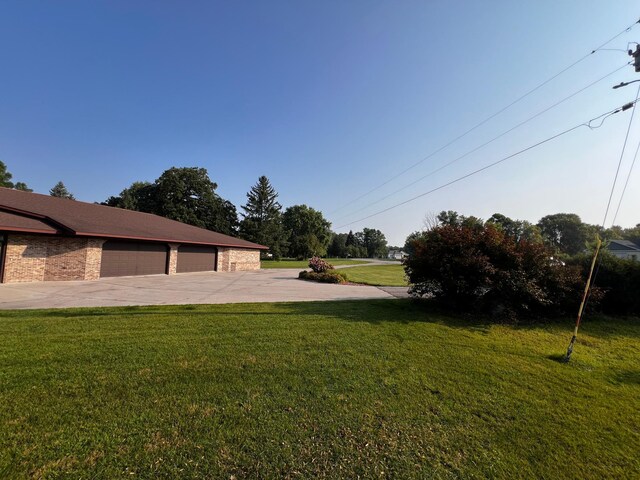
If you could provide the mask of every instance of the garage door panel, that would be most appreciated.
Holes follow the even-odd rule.
[[[100,277],[106,277],[139,275],[162,274],[166,273],[167,257],[168,249],[166,245],[160,244],[151,244],[132,242],[124,242],[108,241],[103,245]]]
[[[217,255],[217,250],[215,247],[203,246],[195,246],[183,245],[178,248],[177,266],[176,270],[178,273],[212,271],[216,271]]]

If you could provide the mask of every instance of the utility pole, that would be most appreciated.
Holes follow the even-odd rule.
[[[640,72],[640,44],[636,44],[636,49],[635,51],[631,50],[628,51],[629,56],[631,56],[634,58],[634,62],[635,72]]]
[[[602,242],[598,234],[596,241],[597,245],[594,254],[583,294],[581,303],[578,312],[574,333],[569,344],[564,360],[566,363],[570,360],[577,337],[579,328],[590,293],[592,287],[598,272],[596,265]],[[640,43],[634,42],[637,45],[635,50],[628,49],[628,55],[633,58],[633,65],[636,73],[640,72]],[[612,87],[614,89],[620,88],[636,82],[640,82],[640,79],[624,82]],[[622,106],[622,111],[635,106],[635,102]],[[602,229],[604,230],[606,218],[606,213],[604,222],[603,220]],[[629,128],[632,126],[630,122]],[[623,147],[623,155],[624,153],[624,145]],[[607,206],[607,214],[609,208]],[[626,147],[626,139],[625,144]],[[615,188],[615,180],[614,185]]]

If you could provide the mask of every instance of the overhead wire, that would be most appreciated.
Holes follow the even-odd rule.
[[[527,97],[560,76],[603,48],[605,46],[625,33],[629,32],[635,25],[640,23],[640,19],[635,22],[600,45],[561,70],[519,97],[504,107],[484,119],[472,127],[421,159],[385,181],[377,186],[352,200],[348,203],[353,203],[365,197],[411,170],[466,136]],[[343,205],[328,213],[334,213],[342,209],[346,205]]]
[[[547,138],[518,151],[500,159],[436,187],[406,200],[354,221],[335,227],[338,229],[360,222],[402,206],[461,181],[504,162],[508,160],[556,139],[582,127],[588,127],[593,120],[601,118],[607,118],[614,114],[624,111],[632,107],[638,102],[637,97],[633,102],[629,102],[622,107],[606,112],[586,122],[581,123]]]
[[[640,140],[637,146],[635,152],[629,171],[627,174],[626,180],[617,206],[615,214],[612,221],[612,226],[615,225],[616,220],[625,194],[627,189],[628,184],[635,165],[638,154],[640,150]]]
[[[605,213],[602,224],[602,228],[604,229],[613,196],[617,182],[618,177],[622,163],[631,128],[636,108],[633,108],[632,112],[624,140],[622,149],[614,178],[606,208]],[[634,102],[634,106],[640,96],[640,84],[637,89],[636,98]]]
[[[432,170],[423,176],[413,181],[373,202],[368,204],[363,207],[348,214],[341,216],[337,220],[347,218],[380,203],[385,200],[422,181],[483,148],[542,115],[595,85],[628,66],[632,62],[628,62],[620,67],[592,82],[560,100],[542,110],[496,136],[435,169]]]

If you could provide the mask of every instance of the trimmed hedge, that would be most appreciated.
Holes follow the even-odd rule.
[[[345,274],[335,271],[329,271],[321,273],[312,272],[306,271],[302,271],[299,275],[300,279],[313,281],[321,283],[343,284],[347,282],[347,278]]]

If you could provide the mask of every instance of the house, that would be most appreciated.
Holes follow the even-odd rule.
[[[640,246],[628,240],[610,240],[608,246],[608,251],[615,256],[622,259],[640,260]]]
[[[390,259],[397,260],[402,260],[408,257],[408,254],[401,250],[389,250],[388,254],[388,258]]]
[[[151,214],[4,188],[0,188],[0,283],[67,280],[94,280],[104,277],[159,274],[173,274],[181,272],[255,270],[260,269],[260,252],[268,247]]]

